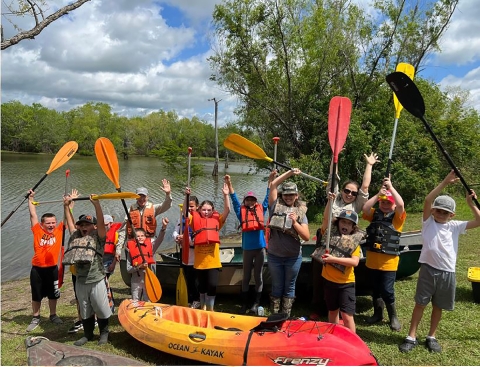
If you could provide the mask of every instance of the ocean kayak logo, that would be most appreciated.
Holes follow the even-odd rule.
[[[328,358],[306,357],[299,358],[283,357],[277,357],[272,361],[278,365],[297,366],[305,365],[310,366],[326,366],[330,360]]]

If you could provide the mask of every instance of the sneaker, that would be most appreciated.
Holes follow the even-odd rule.
[[[68,333],[73,334],[73,333],[77,333],[78,331],[83,330],[83,324],[81,320],[77,321],[76,321],[72,327],[68,330]]]
[[[201,304],[200,303],[199,301],[193,301],[190,307],[190,308],[195,309],[199,309]]]
[[[50,317],[49,318],[52,323],[57,324],[63,324],[63,322],[55,313],[54,315],[50,315]]]
[[[427,348],[430,352],[441,353],[442,349],[436,338],[431,338],[427,337],[426,340],[426,346]]]
[[[38,317],[33,317],[33,318],[31,322],[27,328],[26,331],[29,332],[34,331],[32,330],[36,329],[40,322],[40,318]]]
[[[406,353],[411,351],[412,350],[418,345],[418,341],[417,340],[413,341],[406,338],[404,341],[399,347],[400,352]]]

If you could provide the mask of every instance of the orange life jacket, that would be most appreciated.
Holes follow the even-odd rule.
[[[145,230],[147,237],[151,237],[155,236],[157,224],[155,216],[155,209],[152,203],[148,202],[143,210],[143,214],[141,214],[137,206],[131,206],[129,211],[131,219],[135,229],[141,228]],[[130,223],[127,223],[128,238],[135,238],[131,228]]]
[[[127,245],[130,255],[132,265],[135,266],[143,263],[143,260],[136,242],[134,238],[133,240],[128,240]],[[155,264],[155,260],[153,255],[153,251],[151,239],[147,237],[144,244],[140,244],[145,260],[148,264]]]
[[[106,235],[106,240],[104,248],[104,254],[108,254],[112,255],[115,254],[115,249],[116,231],[121,227],[122,223],[112,223]]]
[[[194,242],[194,245],[205,245],[209,244],[220,243],[219,233],[220,227],[220,215],[218,212],[214,211],[212,216],[208,218],[203,217],[197,212],[193,212],[192,229],[193,229],[192,238]]]
[[[257,202],[252,209],[242,204],[240,208],[241,220],[241,227],[243,232],[253,231],[258,230],[263,230],[265,227],[264,222],[263,207]]]

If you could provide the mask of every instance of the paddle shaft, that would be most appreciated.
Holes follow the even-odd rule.
[[[394,126],[393,131],[392,137],[389,154],[388,159],[386,172],[384,177],[389,177],[390,170],[392,161],[393,152],[396,135],[397,128],[398,122],[398,118],[395,118]]]
[[[58,288],[61,288],[63,284],[64,276],[63,256],[64,254],[65,236],[67,220],[65,213],[64,214],[63,221],[62,242],[61,241],[62,246],[60,258],[60,260],[58,264]],[[69,168],[66,171],[66,178],[65,185],[64,196],[67,196],[68,188],[68,179],[70,172]]]
[[[274,142],[274,161],[278,160],[277,159],[277,150],[278,142],[280,139],[279,137],[275,137],[272,139]],[[274,165],[274,169],[277,169],[277,165],[275,163]]]
[[[455,173],[468,193],[471,193],[471,189],[456,166],[452,159],[448,153],[444,148],[441,143],[437,138],[430,126],[424,117],[425,116],[421,116],[420,119],[436,144]],[[480,204],[476,198],[472,198],[475,204],[480,210]]]

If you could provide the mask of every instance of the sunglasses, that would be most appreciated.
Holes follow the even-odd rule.
[[[359,194],[358,193],[357,191],[353,191],[349,189],[345,188],[344,187],[343,191],[346,195],[350,195],[349,194],[355,197]]]

